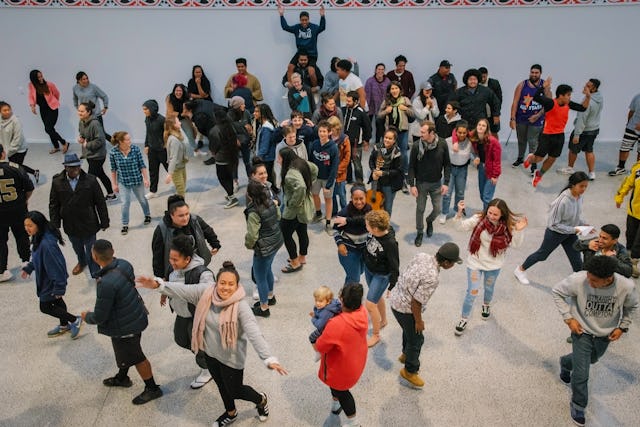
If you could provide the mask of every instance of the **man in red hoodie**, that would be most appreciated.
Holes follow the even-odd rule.
[[[330,387],[333,400],[331,412],[337,416],[343,409],[348,420],[342,426],[357,426],[355,401],[349,390],[357,383],[365,367],[368,352],[367,341],[368,318],[366,309],[362,306],[363,288],[361,284],[352,283],[344,285],[339,296],[342,306],[342,313],[329,320],[322,334],[316,341],[316,349],[321,355],[321,361],[318,375],[321,381]]]

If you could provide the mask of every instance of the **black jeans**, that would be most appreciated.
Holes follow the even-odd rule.
[[[372,123],[372,128],[375,128],[375,141],[370,141],[370,144],[373,145],[378,143],[382,141],[385,130],[385,119],[380,119],[375,115],[368,115]]]
[[[40,301],[40,311],[43,313],[59,319],[60,323],[60,326],[67,326],[68,323],[72,323],[76,321],[77,316],[70,314],[67,310],[67,306],[62,298],[58,298],[53,300],[47,301]]]
[[[230,412],[236,409],[234,400],[238,399],[252,402],[257,405],[262,402],[262,395],[251,387],[243,384],[243,375],[244,371],[241,369],[235,369],[225,365],[216,359],[209,356],[205,355],[207,366],[218,388],[226,410]]]
[[[23,164],[25,158],[27,153],[27,151],[26,151],[22,153],[16,153],[9,157],[8,160],[19,165],[29,174],[34,175],[35,171],[35,170],[28,166]]]
[[[186,318],[178,315],[176,318],[174,325],[174,341],[181,347],[191,351],[192,330],[193,326],[193,317]],[[195,354],[195,360],[198,366],[202,369],[208,369],[206,362],[205,354],[202,350]]]
[[[406,356],[405,367],[406,370],[411,373],[417,373],[420,367],[420,363],[419,358],[422,346],[424,342],[424,337],[422,333],[416,333],[414,314],[401,313],[392,309],[393,314],[400,325],[402,329],[402,353]]]
[[[353,417],[356,413],[356,408],[355,401],[352,395],[348,389],[343,391],[330,388],[332,396],[338,399],[339,402],[347,417]]]
[[[59,135],[55,129],[58,117],[58,109],[53,110],[47,106],[44,107],[40,106],[40,115],[45,128],[45,131],[48,135],[54,148],[58,149],[61,142],[65,146],[67,143],[62,136]]]
[[[292,219],[283,219],[281,221],[281,229],[283,236],[285,245],[290,259],[294,259],[298,257],[297,247],[293,237],[293,232],[297,233],[300,246],[300,255],[305,256],[307,255],[309,244],[309,239],[307,231],[307,224],[299,222],[296,218]]]
[[[148,153],[149,170],[150,180],[150,192],[154,193],[158,192],[157,191],[159,180],[159,176],[160,164],[164,167],[165,171],[168,171],[167,153],[164,149],[160,151],[152,150],[150,149]]]
[[[99,179],[102,183],[106,190],[107,194],[113,194],[113,191],[111,182],[104,171],[103,166],[105,159],[87,159],[88,165],[88,173],[93,175]]]
[[[23,218],[18,219],[20,220],[7,224],[8,223],[0,224],[0,273],[4,272],[7,268],[8,260],[8,235],[10,228],[15,238],[18,254],[23,262],[29,261],[31,253],[30,254],[29,239],[24,227]]]
[[[626,229],[626,248],[630,253],[630,258],[640,258],[640,220],[637,219],[627,214]]]
[[[267,170],[268,176],[268,180],[272,185],[272,191],[275,193],[279,193],[279,189],[277,188],[276,181],[276,177],[274,171],[274,161],[264,161],[265,166]]]
[[[237,165],[233,165],[229,164],[223,165],[216,163],[216,173],[219,181],[221,185],[226,192],[228,197],[233,196],[233,171],[237,169]]]
[[[240,145],[240,150],[242,157],[243,163],[245,167],[247,178],[250,179],[252,170],[251,155],[251,149],[248,142]],[[238,168],[237,165],[234,169],[234,175],[233,177],[236,181],[238,178]]]

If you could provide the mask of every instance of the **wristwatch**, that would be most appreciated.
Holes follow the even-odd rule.
[[[629,329],[630,328],[626,328],[618,327],[618,329],[620,329],[623,333],[627,333]]]

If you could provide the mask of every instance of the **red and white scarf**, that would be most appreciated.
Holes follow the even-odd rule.
[[[500,220],[497,224],[493,224],[485,215],[475,227],[472,233],[469,244],[469,249],[470,253],[476,255],[481,247],[481,240],[480,236],[482,232],[486,230],[492,237],[489,250],[491,256],[495,257],[499,254],[505,252],[512,240],[512,235],[505,222]]]

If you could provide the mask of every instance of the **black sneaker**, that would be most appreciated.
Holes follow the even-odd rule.
[[[426,232],[427,237],[431,237],[433,234],[433,223],[432,221],[428,221],[427,223]]]
[[[259,302],[251,308],[255,316],[263,317],[267,318],[270,317],[270,311],[269,309],[265,310],[262,310],[262,309]]]
[[[467,324],[467,320],[463,319],[462,318],[456,326],[454,332],[456,336],[461,336],[466,328]]]
[[[202,162],[206,165],[210,165],[215,164],[215,158],[213,157],[210,158]]]
[[[121,229],[121,235],[127,235],[128,233],[128,226],[123,226]]]
[[[268,298],[268,305],[271,306],[276,305],[277,301],[275,295],[270,298]]]
[[[573,405],[570,405],[571,417],[574,423],[579,426],[584,426],[586,421],[584,412],[585,411],[574,408]]]
[[[482,310],[481,315],[483,320],[487,320],[490,316],[490,306],[485,304],[482,305]]]
[[[608,173],[609,176],[614,176],[625,175],[627,172],[625,168],[615,167],[617,168],[609,172]]]
[[[322,214],[320,213],[321,214],[316,213],[312,219],[312,222],[315,223],[320,222],[323,218]]]
[[[127,388],[132,386],[132,382],[128,376],[121,378],[116,375],[116,376],[104,379],[102,384],[108,387],[122,387]]]
[[[151,388],[145,387],[144,391],[133,399],[132,402],[135,405],[140,405],[145,404],[149,402],[162,396],[163,392],[159,386],[155,386],[157,387]]]
[[[152,220],[151,217],[152,216],[145,216],[144,221],[144,225],[146,225],[150,224]]]
[[[422,244],[423,237],[423,233],[422,232],[418,232],[414,241],[414,243],[416,247],[420,247]]]
[[[118,198],[117,194],[113,193],[105,195],[105,200],[108,201],[116,201]]]
[[[39,182],[40,175],[40,171],[39,170],[35,170],[33,175],[34,177],[35,183],[38,184]]]
[[[517,158],[514,162],[513,164],[512,162],[512,167],[515,168],[519,166],[523,163],[523,159],[521,158]]]
[[[258,419],[262,422],[263,422],[267,421],[269,414],[268,401],[267,396],[265,393],[261,393],[262,397],[262,401],[260,404],[256,405],[256,409],[258,413]]]
[[[237,411],[236,414],[232,416],[230,415],[225,411],[222,415],[218,417],[212,426],[215,427],[222,427],[227,426],[231,424],[236,420],[237,416]]]

